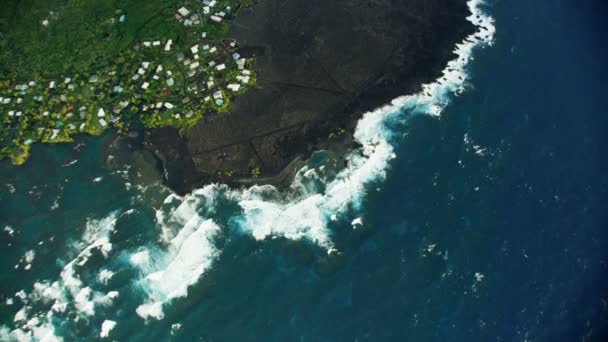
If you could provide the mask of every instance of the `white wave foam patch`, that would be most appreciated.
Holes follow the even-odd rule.
[[[115,321],[109,320],[104,320],[104,321],[101,326],[100,337],[101,338],[108,338],[111,331],[113,330],[117,323]]]
[[[157,265],[162,265],[154,269],[142,268],[147,274],[140,282],[147,293],[148,297],[147,301],[136,309],[137,314],[146,319],[150,318],[163,319],[162,305],[174,299],[187,296],[188,287],[196,283],[205,271],[210,268],[214,260],[219,256],[219,252],[215,245],[213,240],[220,230],[219,226],[211,220],[205,220],[198,215],[195,212],[175,238],[171,241],[167,252],[157,252],[163,256],[158,258]]]
[[[231,190],[225,185],[211,184],[182,198],[171,194],[157,213],[157,222],[161,229],[161,241],[169,242],[168,252],[159,252],[167,262],[159,271],[148,273],[142,284],[149,295],[147,301],[137,308],[137,313],[146,319],[152,317],[159,319],[163,317],[162,307],[170,298],[187,295],[187,288],[198,280],[219,253],[215,248],[208,234],[193,234],[201,229],[202,217],[212,217],[215,206],[220,199],[238,204],[242,211],[228,221],[259,240],[278,236],[294,240],[307,239],[327,249],[329,254],[335,250],[327,224],[344,218],[352,211],[360,211],[369,185],[384,180],[391,161],[395,156],[394,149],[390,142],[395,134],[388,126],[390,122],[406,119],[413,114],[440,115],[452,96],[464,92],[468,75],[465,68],[475,47],[492,44],[495,31],[493,19],[481,11],[482,0],[472,0],[467,3],[472,14],[467,18],[479,29],[455,47],[456,58],[448,63],[441,77],[433,83],[422,85],[422,91],[417,94],[395,98],[390,104],[365,114],[357,125],[353,138],[362,146],[348,155],[349,166],[330,180],[326,178],[323,168],[313,169],[305,167],[298,172],[289,191],[282,193],[271,186],[254,186],[244,190]],[[195,246],[202,249],[191,256],[188,252],[181,252],[182,247],[189,250]],[[210,224],[212,236],[220,229]],[[189,256],[190,260],[182,260],[181,256]],[[177,268],[172,272],[168,266]],[[180,284],[176,279],[183,279]]]
[[[94,251],[99,251],[104,258],[108,257],[112,247],[110,236],[114,230],[118,215],[117,211],[100,220],[87,220],[81,240],[73,244],[75,257],[63,267],[56,281],[44,281],[34,283],[32,291],[29,295],[23,290],[16,295],[24,305],[17,313],[13,319],[16,323],[26,321],[26,325],[20,324],[9,333],[10,340],[23,341],[39,340],[44,341],[62,341],[60,337],[56,336],[52,323],[53,319],[58,315],[72,314],[76,316],[94,316],[96,304],[111,305],[111,301],[119,294],[115,291],[111,291],[106,295],[93,289],[90,284],[85,284],[80,278],[78,269],[86,264]]]

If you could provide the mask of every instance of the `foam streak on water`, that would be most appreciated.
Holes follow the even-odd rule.
[[[467,3],[472,13],[467,19],[477,26],[477,31],[455,47],[456,58],[450,62],[436,82],[424,85],[420,93],[396,98],[390,104],[365,114],[358,123],[354,136],[362,147],[346,156],[350,165],[335,176],[329,177],[323,168],[305,167],[298,172],[289,191],[283,193],[270,186],[254,186],[244,190],[229,189],[226,185],[211,184],[182,197],[170,195],[156,212],[159,241],[134,249],[114,251],[111,238],[120,213],[111,213],[102,220],[88,222],[81,239],[74,247],[74,257],[63,268],[55,280],[36,282],[30,290],[25,289],[16,294],[16,301],[22,305],[9,326],[0,327],[0,340],[15,340],[19,341],[42,340],[48,341],[61,340],[55,328],[57,321],[92,319],[99,323],[94,335],[104,338],[109,337],[121,324],[105,317],[96,317],[98,309],[112,307],[120,292],[107,289],[118,269],[112,269],[111,262],[126,255],[127,265],[138,273],[129,286],[135,292],[143,293],[143,300],[133,311],[149,323],[164,318],[164,310],[174,299],[188,296],[189,287],[199,282],[205,273],[222,254],[215,240],[237,231],[260,241],[273,237],[280,237],[293,240],[308,240],[326,249],[330,254],[336,251],[328,225],[332,221],[340,220],[358,226],[364,224],[360,218],[355,218],[362,205],[369,187],[384,180],[392,158],[396,157],[391,143],[394,133],[388,126],[391,122],[405,120],[413,114],[440,115],[451,97],[464,91],[467,78],[466,67],[476,46],[491,46],[495,31],[493,19],[481,12],[482,0],[472,0]],[[103,265],[96,265],[91,276],[83,277],[91,256],[101,257]],[[236,209],[230,218],[219,217],[219,206],[230,206]],[[121,215],[129,215],[133,211],[127,211]]]
[[[190,221],[195,220],[198,226],[202,219],[199,215],[209,215],[210,208],[197,208],[202,201],[214,205],[220,196],[225,200],[237,202],[242,211],[229,222],[259,241],[275,236],[294,240],[307,239],[327,249],[329,253],[336,250],[331,240],[331,234],[327,227],[329,221],[341,218],[360,210],[368,185],[385,179],[390,160],[396,157],[389,141],[393,133],[386,125],[394,120],[402,120],[413,113],[420,114],[439,115],[448,103],[451,95],[463,93],[467,76],[465,69],[476,46],[492,45],[495,30],[493,19],[482,13],[482,0],[473,0],[468,3],[471,13],[468,19],[479,29],[455,47],[456,59],[449,62],[440,79],[433,83],[424,85],[421,93],[396,98],[388,105],[365,114],[358,123],[354,138],[363,146],[348,156],[349,167],[342,171],[333,179],[327,180],[322,170],[313,170],[305,167],[299,171],[288,193],[280,193],[271,186],[254,186],[242,191],[231,190],[222,185],[209,185],[182,199],[170,220],[174,222],[186,222],[181,231],[188,231],[192,229]],[[182,296],[187,294],[183,284],[193,284],[202,274],[202,269],[196,268],[188,275],[181,274],[188,270],[181,270],[174,275],[164,274],[166,282],[177,286],[148,283],[149,301],[141,306],[138,311],[142,317],[163,317],[159,311],[163,304],[156,299],[164,297],[169,300],[177,293]],[[194,248],[212,249],[210,239],[202,239],[200,244],[182,245],[181,249]],[[201,266],[205,269],[219,255],[219,251],[205,253],[208,258]],[[316,180],[326,182],[322,191],[308,185]],[[168,257],[179,265],[179,253],[172,252],[169,248]],[[161,221],[163,235],[168,236],[170,229]],[[173,195],[164,202],[173,202],[177,197]],[[177,280],[184,277],[189,280],[184,283]],[[154,310],[155,315],[147,314],[148,310]],[[147,277],[152,277],[156,273],[150,273]],[[194,253],[179,250],[184,253]]]

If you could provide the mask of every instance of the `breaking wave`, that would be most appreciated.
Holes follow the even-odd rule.
[[[482,0],[472,0],[468,2],[471,14],[468,18],[478,29],[455,48],[456,58],[450,62],[436,82],[424,85],[418,94],[399,97],[387,105],[365,114],[357,125],[354,137],[362,146],[347,156],[348,166],[336,174],[321,166],[306,166],[297,173],[289,191],[281,192],[271,186],[253,186],[244,190],[235,190],[220,184],[210,184],[183,197],[173,194],[167,197],[160,208],[156,209],[157,241],[137,248],[127,247],[122,250],[113,249],[112,238],[117,222],[129,215],[133,214],[133,210],[112,213],[100,220],[88,220],[80,241],[74,243],[72,260],[65,265],[55,281],[37,281],[29,291],[19,291],[15,296],[22,306],[8,326],[0,327],[0,340],[28,341],[33,340],[60,341],[74,323],[86,322],[100,338],[111,338],[115,330],[120,329],[121,321],[114,321],[110,310],[126,290],[128,295],[140,297],[140,302],[130,309],[149,324],[164,317],[166,307],[177,298],[187,297],[189,288],[198,282],[221,256],[222,251],[220,241],[232,234],[247,234],[259,241],[277,237],[292,240],[306,240],[323,248],[330,254],[338,252],[329,227],[331,221],[352,222],[353,227],[363,224],[358,216],[367,193],[374,185],[385,179],[391,160],[396,157],[391,141],[395,132],[388,128],[391,122],[404,120],[414,114],[440,115],[452,96],[463,93],[468,76],[466,68],[475,47],[492,45],[495,31],[494,20],[482,12]],[[128,282],[114,282],[116,272],[129,278]]]

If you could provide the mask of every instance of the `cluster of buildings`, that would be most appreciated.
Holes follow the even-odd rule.
[[[185,51],[175,51],[173,39],[146,41],[140,42],[143,48],[158,49],[158,58],[151,58],[117,71],[113,64],[87,77],[78,76],[44,81],[5,85],[0,84],[0,126],[19,127],[22,137],[16,140],[29,144],[34,141],[63,141],[72,134],[80,132],[100,132],[111,124],[119,124],[125,114],[138,113],[145,126],[147,115],[153,115],[158,119],[154,124],[167,125],[179,125],[180,120],[190,118],[197,113],[200,118],[203,112],[214,112],[224,108],[230,98],[256,82],[251,70],[247,68],[248,62],[237,51],[236,43],[208,37],[206,32],[200,32],[199,38]],[[204,0],[198,12],[183,7],[177,8],[175,18],[187,26],[199,25],[204,19],[211,23],[222,22],[231,9],[230,5],[220,9],[216,0]],[[0,132],[0,142],[6,145],[5,137]],[[126,19],[124,14],[118,19],[122,22]],[[29,117],[27,121],[18,121],[24,117]]]

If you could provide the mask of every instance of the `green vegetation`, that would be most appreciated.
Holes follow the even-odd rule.
[[[111,126],[124,133],[135,125],[147,128],[166,126],[185,128],[193,126],[206,115],[230,110],[231,98],[243,93],[255,85],[256,79],[250,60],[238,56],[236,43],[225,38],[229,22],[248,1],[236,0],[179,1],[175,0],[8,0],[0,14],[0,159],[9,158],[17,165],[26,162],[32,142],[57,143],[70,142],[77,133],[98,135]]]

